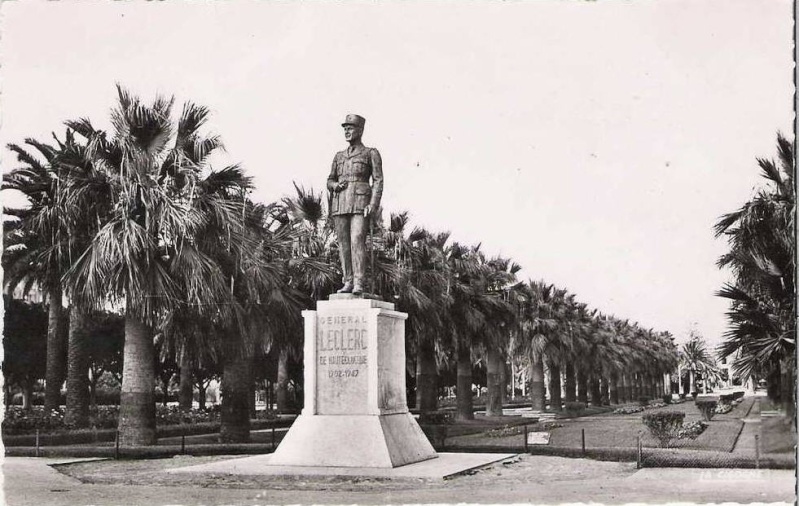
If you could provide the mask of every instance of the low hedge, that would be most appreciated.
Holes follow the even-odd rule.
[[[188,445],[181,451],[181,445],[147,446],[119,447],[118,458],[133,459],[164,458],[182,454],[196,456],[229,455],[264,454],[273,452],[271,444],[255,444],[251,443],[225,444],[208,444]],[[113,458],[117,455],[115,447],[111,446],[52,446],[39,448],[38,455],[35,447],[6,447],[5,456],[35,457],[60,457]]]
[[[40,446],[74,445],[106,442],[114,442],[116,435],[116,429],[103,429],[99,430],[85,429],[47,434],[40,434],[39,439]],[[200,435],[218,433],[220,429],[220,422],[204,422],[200,423],[157,427],[156,432],[157,438]],[[274,427],[279,428],[288,427],[293,423],[293,419],[280,419],[276,420],[250,420],[250,430],[262,430]],[[3,435],[2,439],[5,446],[35,446],[36,436],[28,434],[24,435]]]
[[[723,452],[697,451],[680,451],[670,452],[662,450],[648,450],[643,453],[642,460],[642,467],[710,468],[743,468],[752,469],[757,467],[758,463],[753,455],[742,455]],[[760,458],[759,467],[765,469],[795,469],[795,462],[792,455],[767,455]]]
[[[573,413],[578,413],[585,410],[587,406],[585,402],[564,402],[564,408],[566,412]]]
[[[418,422],[420,424],[434,425],[451,424],[454,422],[453,413],[446,411],[434,411],[430,412],[426,412],[419,415]]]

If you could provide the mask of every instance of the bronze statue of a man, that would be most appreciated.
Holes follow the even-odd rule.
[[[366,259],[366,234],[369,220],[378,213],[383,189],[382,161],[377,149],[363,146],[361,139],[366,119],[358,115],[349,114],[343,124],[345,140],[349,143],[349,147],[335,155],[327,182],[327,187],[330,193],[330,214],[333,218],[339,245],[344,285],[337,293],[361,294],[363,290]]]

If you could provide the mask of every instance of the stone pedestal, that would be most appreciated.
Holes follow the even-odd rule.
[[[331,300],[318,302],[317,311],[304,311],[305,329],[304,364],[305,402],[304,408],[271,458],[270,465],[359,467],[396,467],[436,457],[436,453],[407,408],[406,396],[404,328],[407,314],[395,311],[393,304],[379,300],[342,295],[332,295]]]

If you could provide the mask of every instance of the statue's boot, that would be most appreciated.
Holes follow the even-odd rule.
[[[362,287],[360,283],[355,283],[353,288],[352,291],[353,295],[361,295],[363,291]]]
[[[353,284],[351,281],[347,281],[342,288],[337,291],[337,293],[352,293],[353,291]]]

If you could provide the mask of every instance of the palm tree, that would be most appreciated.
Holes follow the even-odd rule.
[[[63,319],[61,276],[67,267],[69,239],[59,200],[59,166],[55,161],[58,149],[31,139],[26,139],[25,143],[35,149],[44,158],[44,162],[19,145],[9,144],[9,149],[15,153],[23,166],[12,170],[3,175],[2,190],[16,190],[26,197],[29,205],[24,208],[4,208],[4,237],[3,266],[5,273],[5,284],[10,294],[21,283],[26,293],[36,286],[48,302],[47,354],[45,384],[45,408],[49,410],[56,409],[59,404],[60,389],[65,377],[65,337],[60,330],[64,328]]]
[[[241,230],[237,204],[216,195],[202,193],[201,174],[209,154],[221,145],[217,137],[201,137],[198,131],[208,117],[208,110],[190,103],[186,104],[178,121],[173,123],[171,116],[174,99],[158,97],[149,106],[118,86],[118,103],[110,115],[115,132],[111,139],[93,128],[87,119],[68,124],[88,140],[88,150],[93,162],[108,179],[110,198],[108,215],[98,216],[99,230],[66,275],[74,297],[88,305],[98,306],[108,299],[125,304],[125,336],[121,401],[119,421],[120,443],[126,446],[155,443],[154,364],[153,328],[164,315],[181,304],[205,304],[219,301],[228,290],[220,267],[196,246],[198,235],[210,219],[224,225],[233,240]],[[77,181],[68,195],[76,201],[87,187],[86,181]]]
[[[482,332],[483,342],[486,358],[488,397],[486,404],[486,415],[491,416],[501,416],[505,389],[505,363],[511,334],[516,328],[516,307],[511,301],[516,299],[516,291],[521,287],[515,283],[517,274],[521,267],[509,259],[501,257],[495,257],[486,262],[486,287],[489,294],[495,294],[494,298],[486,298],[483,306],[486,317],[486,322]],[[491,301],[490,305],[485,304]]]
[[[422,413],[434,411],[438,408],[438,365],[446,345],[443,341],[445,317],[453,301],[446,289],[448,276],[447,267],[447,243],[450,236],[449,232],[435,234],[423,229],[414,229],[409,236],[409,242],[414,249],[414,263],[409,284],[424,294],[432,303],[430,310],[423,310],[421,306],[413,308],[414,316],[409,318],[408,333],[408,341],[415,347],[416,363],[416,406]]]
[[[522,306],[522,330],[524,337],[519,343],[522,351],[529,357],[531,386],[530,393],[533,410],[542,412],[545,408],[545,379],[544,362],[546,349],[550,346],[549,342],[555,338],[556,321],[552,317],[552,303],[555,289],[553,285],[549,285],[541,281],[528,281],[520,291],[519,296]]]
[[[735,277],[734,282],[723,287],[717,294],[730,300],[729,327],[720,350],[721,356],[735,356],[734,371],[745,378],[761,373],[774,373],[779,379],[779,399],[788,414],[794,417],[794,392],[796,380],[795,301],[795,177],[794,150],[791,142],[778,133],[778,162],[762,159],[756,160],[767,183],[752,199],[736,211],[722,216],[715,226],[716,236],[726,235],[731,250],[719,259],[719,266],[731,268]]]
[[[569,331],[570,308],[575,304],[575,296],[564,289],[555,289],[552,296],[551,311],[550,317],[554,320],[556,329],[554,339],[549,340],[546,354],[549,371],[550,409],[557,411],[562,410],[561,366],[565,364],[574,349],[573,333]]]
[[[388,300],[394,301],[398,310],[405,312],[409,315],[406,325],[406,356],[415,358],[408,361],[412,368],[415,364],[416,384],[416,406],[422,413],[436,410],[438,403],[438,363],[445,347],[442,337],[445,332],[445,316],[453,302],[447,290],[448,270],[447,256],[450,249],[447,245],[449,232],[434,234],[422,228],[415,227],[411,229],[408,212],[391,213],[386,227],[380,226],[372,241],[374,256],[374,273],[378,293]]]
[[[696,378],[697,374],[702,374],[704,378],[707,378],[706,371],[715,367],[714,361],[708,351],[706,343],[701,336],[692,331],[690,339],[682,346],[681,353],[681,366],[689,371],[689,392],[696,392]]]
[[[291,285],[302,295],[302,306],[313,307],[317,301],[333,292],[336,281],[340,276],[335,259],[337,254],[333,249],[333,235],[322,202],[322,194],[295,184],[295,196],[282,198],[281,205],[270,210],[275,218],[290,234],[292,244],[288,266]],[[291,357],[299,357],[302,349],[302,330],[296,326],[293,332],[285,333],[286,338],[277,343],[279,351],[277,372],[276,393],[277,408],[280,413],[289,411],[288,401],[289,361]],[[299,325],[299,319],[294,322]]]

